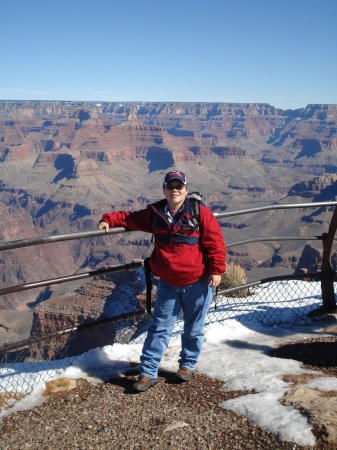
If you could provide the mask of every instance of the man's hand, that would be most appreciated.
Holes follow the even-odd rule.
[[[217,275],[213,274],[214,275],[210,275],[208,279],[209,286],[212,288],[215,288],[220,284],[221,280],[221,275]]]
[[[103,230],[104,228],[105,232],[107,232],[109,231],[109,227],[108,223],[107,223],[103,221],[99,223],[98,228],[99,230]]]

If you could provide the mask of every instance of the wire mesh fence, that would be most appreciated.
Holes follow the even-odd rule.
[[[66,290],[57,302],[43,302],[34,309],[34,313],[49,316],[49,327],[32,327],[30,337],[22,341],[6,344],[0,347],[0,413],[11,408],[17,401],[27,397],[37,386],[42,386],[53,378],[62,376],[67,369],[73,367],[86,352],[116,344],[142,344],[152,315],[147,313],[143,302],[136,297],[144,287],[143,261],[135,261],[131,264],[101,269],[0,289],[0,296],[31,289],[81,280],[91,277],[99,281],[100,293],[88,286],[77,294],[88,299],[85,308],[80,300],[70,306]],[[221,290],[214,298],[206,319],[206,327],[216,323],[226,324],[226,321],[234,320],[252,327],[256,326],[273,327],[284,323],[291,324],[307,322],[313,320],[308,314],[324,305],[335,306],[336,274],[330,267],[331,247],[337,225],[337,215],[334,211],[328,233],[320,236],[278,237],[268,237],[252,239],[233,243],[227,247],[232,247],[258,241],[299,239],[324,241],[321,273],[270,278],[249,284]],[[42,237],[4,243],[0,244],[0,251],[61,241],[97,236],[107,234],[103,230]],[[218,218],[247,214],[273,209],[301,208],[335,206],[337,202],[322,202],[318,203],[277,205],[216,214]],[[129,273],[137,272],[137,276],[124,277],[123,283],[116,282],[117,278],[112,278],[115,283],[113,289],[110,277],[122,271]],[[179,316],[172,335],[181,335],[183,327],[182,316]],[[118,228],[109,230],[109,234],[122,233],[125,229]],[[323,272],[328,282],[323,290]]]
[[[115,344],[143,343],[152,315],[147,313],[142,309],[108,318],[104,317],[66,329],[32,337],[26,340],[6,345],[0,348],[0,410],[9,409],[19,400],[31,393],[36,386],[44,384],[56,375],[60,376],[83,354],[89,350]],[[229,319],[252,325],[257,324],[270,327],[284,323],[292,324],[310,321],[308,313],[320,306],[322,302],[321,287],[318,273],[317,276],[290,277],[281,277],[271,280],[263,280],[254,285],[246,285],[221,291],[214,298],[206,319],[206,327],[216,322],[225,324]],[[181,335],[183,324],[182,317],[179,317],[172,335]]]

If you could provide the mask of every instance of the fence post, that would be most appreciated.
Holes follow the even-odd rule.
[[[334,281],[335,273],[331,266],[331,254],[332,246],[337,227],[337,208],[335,208],[332,217],[329,227],[328,233],[322,233],[323,250],[321,272],[322,277],[321,280],[322,306],[319,308],[309,313],[309,317],[313,317],[336,311],[336,300],[334,290]]]

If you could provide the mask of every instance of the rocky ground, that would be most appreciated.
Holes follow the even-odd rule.
[[[4,419],[1,428],[1,450],[18,449],[130,449],[201,449],[292,449],[300,447],[290,443],[279,442],[277,437],[254,426],[245,418],[221,408],[219,404],[226,399],[243,394],[239,392],[225,392],[220,389],[224,383],[197,375],[191,383],[175,384],[173,374],[161,374],[159,385],[142,394],[135,394],[130,390],[135,378],[131,376],[95,386],[53,396],[45,403],[29,411],[17,413]]]
[[[322,434],[314,416],[309,414],[309,420],[313,420],[313,429],[319,441],[315,447],[305,447],[292,443],[279,441],[278,437],[253,425],[244,417],[221,408],[220,404],[227,399],[242,395],[244,392],[226,392],[222,390],[223,382],[198,375],[189,383],[177,383],[172,372],[161,372],[158,385],[143,394],[134,393],[132,389],[136,376],[131,373],[121,378],[111,380],[107,383],[92,386],[84,380],[77,383],[77,387],[71,391],[51,395],[47,401],[33,410],[15,413],[3,419],[0,428],[2,450],[41,449],[156,449],[194,449],[198,450],[237,449],[290,449],[336,449],[336,445],[329,443]],[[329,376],[337,376],[336,336],[325,337],[287,344],[273,351],[273,356],[301,360],[306,368],[317,370]]]

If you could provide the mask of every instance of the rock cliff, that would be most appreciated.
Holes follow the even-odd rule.
[[[235,210],[278,202],[293,203],[336,199],[337,145],[337,105],[310,105],[302,109],[284,111],[265,104],[113,102],[98,103],[86,102],[0,101],[0,145],[1,185],[0,214],[2,222],[1,241],[6,241],[95,229],[103,212],[141,208],[162,197],[161,185],[164,173],[174,167],[186,172],[191,190],[201,190],[206,204],[216,212]],[[151,251],[151,237],[136,233],[1,252],[2,283],[4,287],[61,276],[105,264],[119,264],[147,256]],[[222,225],[226,241],[230,242],[256,237],[262,234],[277,236],[281,224],[285,229],[282,234],[320,234],[328,226],[332,211],[291,213],[267,213],[254,216],[239,216],[223,220]],[[261,243],[231,250],[230,256],[249,270],[259,268],[296,269],[304,246]],[[47,300],[43,291],[36,289],[23,293],[1,297],[0,310],[18,309]]]

